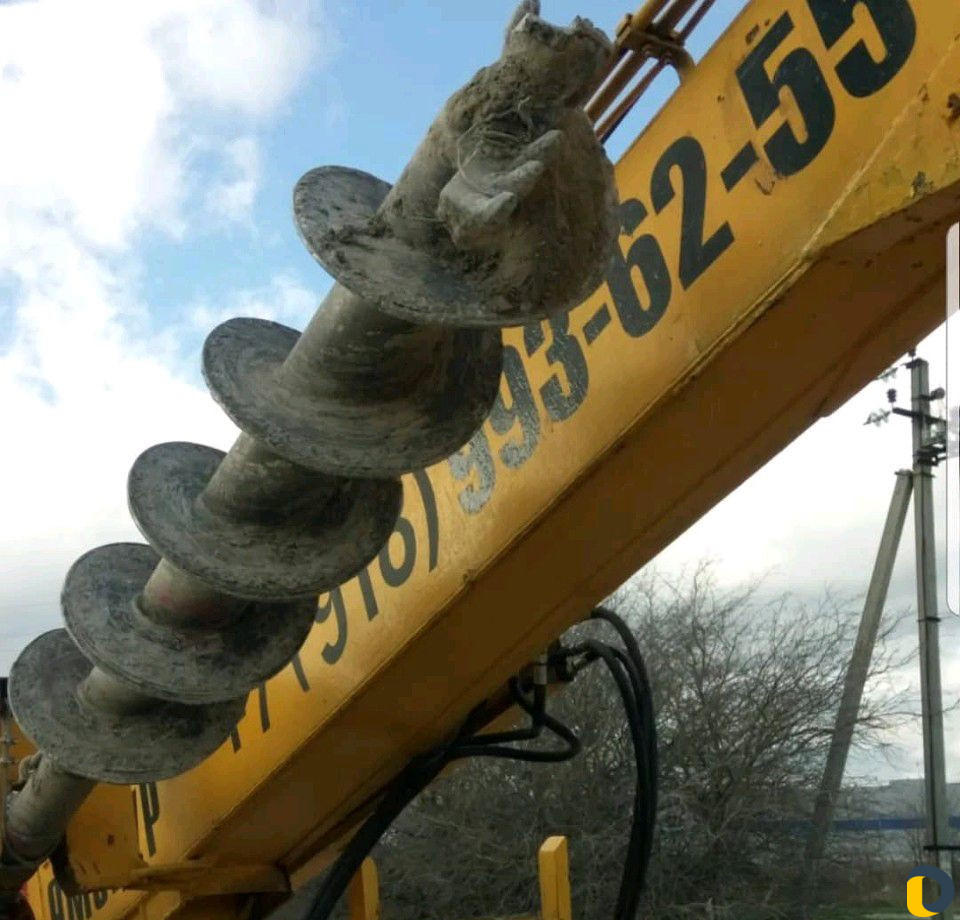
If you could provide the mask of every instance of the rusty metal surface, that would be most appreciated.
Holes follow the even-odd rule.
[[[686,42],[714,4],[716,0],[648,0],[637,12],[624,17],[616,30],[615,53],[585,108],[601,140],[609,138],[643,94],[666,68],[674,67],[683,79],[691,70],[694,63],[685,49]]]

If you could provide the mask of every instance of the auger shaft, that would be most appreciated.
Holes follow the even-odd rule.
[[[300,386],[317,379],[316,366],[328,360],[336,361],[337,389],[345,392],[397,385],[424,365],[407,349],[388,346],[397,336],[430,349],[430,332],[376,310],[337,283],[280,370],[285,377]],[[290,506],[303,501],[305,494],[318,501],[334,492],[340,479],[323,475],[286,461],[243,432],[219,465],[200,499],[217,511],[240,520],[270,516],[280,520],[288,518]],[[63,835],[69,819],[97,783],[61,769],[49,756],[42,756],[37,767],[8,808],[5,848],[27,862],[45,858]],[[208,584],[161,559],[143,590],[140,603],[151,618],[181,628],[214,629],[242,613],[247,601],[211,588]],[[143,709],[156,702],[95,667],[77,689],[83,704],[120,717]],[[382,356],[382,373],[373,365],[378,353]],[[24,879],[33,873],[32,867],[24,870]]]
[[[77,560],[67,577],[62,598],[67,630],[41,635],[17,660],[9,680],[15,717],[42,750],[38,763],[9,803],[0,889],[18,885],[61,838],[70,817],[98,781],[126,783],[163,779],[189,769],[221,745],[240,716],[249,690],[287,664],[311,629],[316,595],[352,577],[386,544],[400,510],[400,474],[440,461],[467,441],[486,415],[500,385],[501,329],[570,308],[599,282],[616,229],[612,169],[577,103],[611,53],[607,39],[582,20],[560,30],[530,14],[509,31],[503,57],[451,98],[394,188],[355,170],[324,168],[307,173],[294,192],[295,214],[303,240],[337,281],[303,333],[260,320],[231,320],[212,332],[204,346],[204,375],[213,395],[242,431],[227,455],[199,445],[167,444],[148,449],[134,464],[128,485],[131,514],[151,545],[117,544],[96,549]],[[542,99],[520,117],[516,100]]]
[[[392,387],[410,378],[423,363],[403,347],[389,346],[398,341],[418,343],[420,352],[428,350],[437,337],[426,330],[378,311],[336,283],[284,364],[281,373],[301,385],[324,378],[315,373],[319,362],[337,361],[334,377],[341,392]],[[241,433],[211,479],[202,497],[211,507],[238,517],[273,515],[282,520],[290,504],[303,500],[304,493],[317,497],[336,488],[337,480],[285,461],[248,435]],[[43,859],[62,837],[71,816],[94,787],[96,781],[63,771],[49,756],[44,756],[8,809],[5,847],[27,862]],[[144,588],[140,604],[158,621],[185,628],[215,628],[240,613],[247,602],[211,588],[207,584],[161,559]],[[95,666],[77,690],[85,704],[119,716],[150,706],[155,700],[131,689]],[[32,866],[23,870],[25,879],[33,872]]]
[[[35,770],[29,776],[22,790],[13,798],[7,813],[4,844],[5,859],[9,860],[10,850],[27,865],[18,867],[19,884],[9,884],[11,869],[4,867],[3,888],[17,888],[33,874],[35,863],[45,858],[62,838],[70,818],[96,785],[94,780],[83,778],[62,770],[49,757],[41,757]]]
[[[233,616],[239,615],[246,603],[243,599],[230,596],[214,589],[200,580],[177,568],[165,560],[160,560],[143,589],[141,604],[154,621],[171,625],[199,628],[216,628]],[[235,445],[221,464],[220,470],[227,466],[231,458],[235,459],[242,451]]]
[[[420,330],[411,323],[386,316],[336,284],[280,371],[300,385],[318,377],[311,373],[321,361],[339,359],[336,376],[344,391],[360,386],[371,389],[388,382],[392,387],[422,364],[401,348],[384,347],[396,333],[415,341]],[[285,461],[246,433],[240,435],[210,480],[202,499],[212,508],[240,519],[270,516],[283,520],[289,508],[307,495],[319,499],[336,489],[338,480]],[[70,818],[96,784],[94,780],[63,771],[50,756],[43,756],[21,791],[13,798],[8,809],[4,850],[29,863],[44,859],[62,837]],[[242,613],[247,601],[218,591],[161,558],[144,588],[140,603],[152,619],[182,628],[214,629]],[[120,717],[143,709],[157,702],[94,667],[77,689],[84,704]],[[372,363],[380,346],[385,374],[378,374]],[[21,870],[23,881],[33,873],[32,864]],[[418,336],[429,349],[429,336]]]

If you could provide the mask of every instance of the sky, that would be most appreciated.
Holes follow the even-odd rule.
[[[338,3],[321,0],[0,0],[0,111],[6,139],[0,150],[0,409],[9,440],[1,458],[5,523],[0,534],[0,673],[34,635],[61,624],[57,598],[64,574],[77,555],[100,543],[139,538],[126,512],[126,472],[144,447],[167,440],[192,440],[227,449],[237,432],[206,393],[198,370],[202,338],[218,321],[238,314],[268,317],[302,329],[331,282],[300,244],[290,218],[290,192],[300,175],[318,164],[345,164],[394,180],[447,95],[496,56],[512,6],[507,2],[368,0]],[[863,426],[867,413],[883,404],[884,386],[874,383],[832,416],[821,421],[699,522],[656,560],[661,571],[674,572],[708,556],[724,585],[763,575],[765,590],[814,598],[827,584],[851,596],[865,591],[897,468],[910,464],[907,425]],[[610,33],[632,0],[543,0],[543,15],[559,23],[583,14]],[[857,761],[857,770],[882,778],[919,773],[919,728],[905,726],[889,759]],[[909,612],[914,602],[911,523],[909,519],[890,595],[890,611]],[[943,624],[944,682],[948,695],[960,699],[960,624],[948,615]],[[607,148],[615,159],[672,88],[665,79],[645,99]],[[744,4],[741,0],[719,0],[690,45],[699,57]],[[960,716],[947,717],[950,778],[960,780]],[[919,351],[943,377],[944,337],[937,333]],[[915,626],[907,624],[899,641],[915,643]],[[899,677],[915,693],[911,669]]]

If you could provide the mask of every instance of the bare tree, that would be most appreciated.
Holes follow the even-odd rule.
[[[821,770],[857,622],[857,612],[829,595],[812,607],[788,597],[764,598],[757,585],[720,591],[706,565],[676,584],[647,572],[630,581],[611,601],[636,632],[649,666],[657,708],[661,766],[659,824],[644,908],[646,916],[778,916],[788,893],[790,870],[798,861],[815,785]],[[551,702],[551,710],[581,736],[585,751],[573,762],[552,767],[484,760],[459,766],[421,795],[389,833],[378,850],[386,920],[499,916],[528,912],[536,903],[535,853],[544,836],[560,832],[569,836],[575,913],[578,920],[607,920],[611,915],[626,845],[634,779],[628,732],[616,693],[600,669],[590,668]],[[892,626],[880,637],[856,738],[860,746],[876,745],[901,711],[901,700],[889,692],[883,678],[899,662],[887,642]],[[594,632],[602,627],[587,623],[576,631]]]
[[[791,869],[801,850],[811,799],[826,756],[845,671],[858,622],[858,609],[828,594],[812,607],[785,596],[764,600],[756,583],[729,591],[718,591],[708,567],[701,567],[683,585],[671,585],[654,576],[629,586],[619,597],[650,658],[658,707],[664,797],[661,819],[660,852],[651,888],[651,900],[666,907],[677,904],[676,892],[709,892],[711,904],[738,905],[738,911],[771,903],[786,893]],[[889,624],[878,642],[854,743],[862,747],[882,745],[884,732],[903,714],[901,697],[882,693],[883,677],[901,663],[888,641],[896,623]]]

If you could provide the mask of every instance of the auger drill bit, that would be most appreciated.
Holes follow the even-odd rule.
[[[163,443],[137,458],[127,482],[130,512],[149,545],[122,543],[95,548],[72,565],[61,595],[66,628],[45,633],[24,650],[10,672],[10,701],[16,720],[42,752],[24,786],[10,801],[3,859],[30,867],[48,855],[95,781],[124,784],[166,779],[192,768],[222,744],[242,714],[248,692],[284,667],[304,642],[313,622],[317,595],[349,579],[372,559],[389,538],[399,512],[402,474],[440,462],[470,439],[495,401],[501,370],[501,327],[525,324],[574,307],[599,285],[617,230],[613,170],[581,106],[612,51],[608,38],[583,19],[563,29],[542,21],[529,0],[508,29],[502,54],[448,101],[394,187],[366,173],[339,167],[315,168],[301,179],[294,192],[294,216],[303,241],[336,283],[303,333],[263,319],[232,319],[212,331],[203,348],[203,375],[214,397],[242,432],[228,454],[195,443]]]

